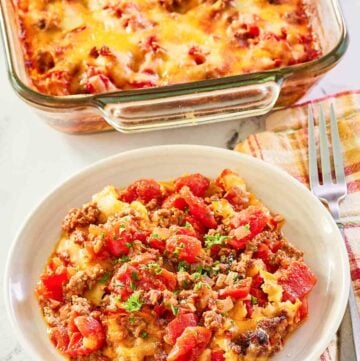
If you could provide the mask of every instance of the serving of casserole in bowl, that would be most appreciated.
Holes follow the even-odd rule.
[[[347,48],[347,33],[337,1],[261,0],[181,0],[96,1],[90,0],[81,2],[29,0],[9,1],[1,0],[2,25],[11,82],[19,95],[38,110],[57,129],[69,132],[88,132],[114,128],[126,132],[218,121],[266,113],[274,107],[291,105],[305,93],[322,75],[336,64]]]
[[[266,360],[270,355],[272,360],[314,361],[320,356],[336,331],[344,313],[349,285],[349,266],[345,247],[336,225],[320,202],[302,185],[286,174],[258,160],[226,150],[197,146],[164,146],[136,150],[108,158],[82,171],[54,190],[31,214],[15,240],[6,266],[5,291],[8,310],[20,340],[34,360],[54,359],[61,360],[66,356],[73,360],[123,360],[127,361],[166,360]]]

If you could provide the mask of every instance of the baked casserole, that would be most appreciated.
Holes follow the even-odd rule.
[[[16,4],[27,71],[34,86],[42,93],[50,95],[89,94],[162,86],[257,72],[307,62],[318,58],[322,53],[310,23],[307,9],[302,0],[95,0],[68,1],[64,0],[18,0]]]
[[[316,277],[304,262],[302,253],[287,241],[281,231],[283,218],[271,213],[247,188],[240,175],[225,169],[214,181],[199,174],[186,175],[169,182],[159,182],[149,179],[136,181],[123,190],[109,185],[93,196],[92,201],[80,208],[70,210],[63,223],[63,234],[39,281],[36,292],[48,329],[49,337],[59,351],[75,361],[209,361],[266,360],[281,349],[286,338],[308,316],[307,297],[316,282]]]

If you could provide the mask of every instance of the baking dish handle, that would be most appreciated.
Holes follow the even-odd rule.
[[[95,105],[99,108],[107,122],[116,130],[126,133],[158,129],[171,128],[188,125],[194,125],[242,118],[264,114],[270,111],[276,102],[281,89],[282,79],[275,76],[270,76],[260,82],[258,78],[255,83],[250,82],[237,84],[231,83],[223,84],[222,88],[211,86],[196,89],[196,91],[182,90],[172,91],[160,91],[153,93],[143,94],[142,97],[127,95],[125,91],[123,97],[115,96],[109,94],[101,95],[95,98]]]

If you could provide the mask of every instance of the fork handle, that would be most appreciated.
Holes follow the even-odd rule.
[[[360,361],[360,318],[359,311],[357,305],[354,289],[351,282],[348,304],[348,306],[350,313],[351,322],[352,330],[352,336],[354,349],[355,353],[355,357],[354,361]],[[342,224],[338,223],[339,229],[343,237],[345,242],[345,235],[344,230]],[[346,329],[346,325],[342,325],[340,330],[342,339],[344,336],[344,326]],[[344,345],[344,344],[348,345],[349,340],[345,340],[341,339],[341,344]],[[349,350],[341,351],[341,355],[349,355]],[[348,357],[341,357],[341,360],[350,361]],[[351,333],[349,336],[346,331],[346,335],[351,337]]]

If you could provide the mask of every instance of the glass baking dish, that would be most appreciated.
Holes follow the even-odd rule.
[[[87,133],[115,129],[125,133],[184,126],[229,120],[264,114],[275,108],[290,106],[300,98],[327,72],[336,65],[345,52],[348,44],[348,35],[338,0],[310,0],[307,4],[313,28],[324,54],[317,60],[297,65],[261,72],[148,89],[119,91],[110,93],[91,95],[48,96],[36,91],[26,73],[24,61],[21,51],[16,11],[11,0],[0,0],[1,27],[10,81],[17,94],[54,128],[61,131],[71,133]]]

